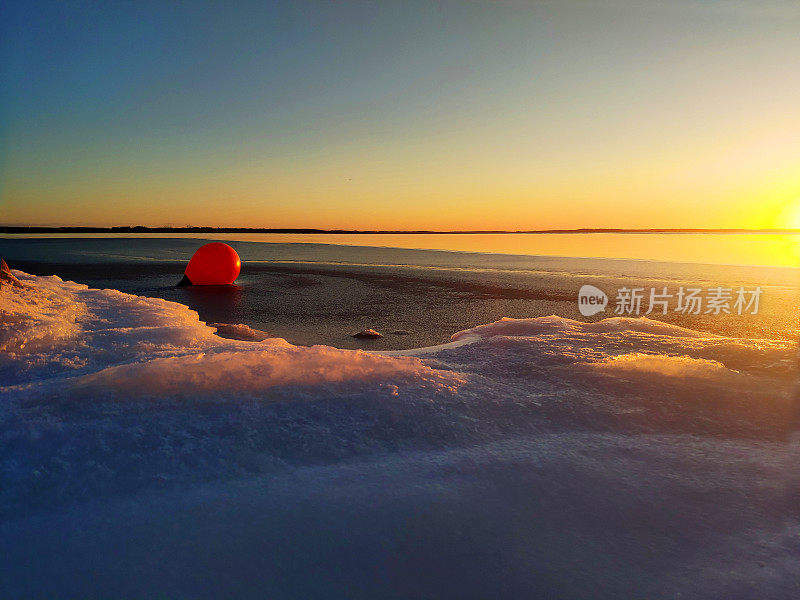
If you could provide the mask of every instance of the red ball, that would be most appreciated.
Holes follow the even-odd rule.
[[[190,260],[185,271],[186,278],[188,278],[192,285],[231,285],[239,275],[241,267],[240,258],[234,249],[225,243],[213,242],[201,246],[194,254]]]

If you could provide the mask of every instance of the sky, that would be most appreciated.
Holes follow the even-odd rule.
[[[360,229],[537,229],[597,227],[800,227],[800,4],[794,0],[557,1],[339,2],[7,2],[0,24],[0,224],[297,227]]]

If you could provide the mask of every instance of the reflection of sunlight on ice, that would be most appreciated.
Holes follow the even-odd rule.
[[[792,229],[800,230],[800,198],[797,198],[784,212],[784,216],[782,220],[785,227]],[[800,232],[798,234],[787,236],[787,256],[796,266],[800,266]]]
[[[784,256],[788,266],[800,266],[800,234],[794,234],[796,235],[778,236],[774,236],[781,239],[779,240],[785,243],[780,245],[784,246]]]
[[[203,234],[203,239],[274,244],[320,244],[338,246],[368,247],[373,250],[380,248],[438,250],[457,252],[557,257],[581,257],[708,264],[791,267],[800,267],[800,234],[738,233],[572,233],[547,234],[527,233],[450,234],[446,233],[340,233],[214,233],[213,236]],[[147,239],[164,238],[190,240],[197,239],[198,233],[171,233],[101,234],[80,234],[80,238],[143,238]],[[800,208],[796,208],[798,216],[791,214],[776,220],[780,227],[800,229]],[[29,234],[24,238],[74,238],[76,234]],[[177,254],[168,258],[163,255],[146,257],[151,261],[174,260],[182,255],[178,250],[158,250]],[[352,255],[341,264],[361,264],[353,261]],[[21,237],[16,234],[0,234],[0,240],[12,236]],[[397,254],[391,260],[403,260]],[[248,260],[258,260],[258,256],[251,256]],[[287,262],[297,260],[295,255]]]
[[[752,264],[758,264],[791,267],[800,267],[800,233],[796,234],[759,234],[755,244],[752,240],[747,240],[740,236],[730,236],[729,252],[731,256],[740,256],[747,255],[751,258],[746,260]]]
[[[800,234],[796,234],[792,236],[787,236],[789,239],[789,245],[788,253],[790,257],[794,259],[795,266],[800,266]]]

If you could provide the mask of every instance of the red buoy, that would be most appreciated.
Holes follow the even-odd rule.
[[[184,278],[178,285],[231,285],[240,274],[241,264],[239,256],[231,246],[220,242],[213,242],[201,246],[194,254],[187,265]]]

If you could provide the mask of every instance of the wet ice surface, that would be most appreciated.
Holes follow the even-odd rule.
[[[427,351],[384,355],[319,346],[302,349],[277,338],[252,343],[219,338],[184,305],[17,273],[30,288],[0,291],[0,383],[0,584],[4,597],[369,598],[622,598],[796,598],[799,592],[797,573],[800,548],[795,444],[796,345],[792,341],[725,337],[643,319],[609,319],[589,324],[558,317],[508,319],[459,333],[453,345]]]
[[[800,304],[800,269],[744,267],[608,259],[568,258],[305,244],[231,242],[244,262],[236,287],[175,287],[193,251],[206,240],[176,239],[0,239],[0,253],[16,268],[40,275],[57,275],[98,288],[112,288],[139,295],[162,298],[190,306],[207,323],[244,324],[302,345],[324,344],[337,347],[376,350],[408,349],[444,343],[455,332],[509,317],[539,317],[554,314],[583,321],[576,303],[579,288],[588,282],[606,291],[612,301],[606,313],[592,317],[592,321],[613,315],[615,293],[620,287],[667,288],[674,294],[680,285],[707,288],[720,285],[764,288],[758,315],[683,315],[673,311],[649,316],[692,329],[737,337],[797,339],[796,307]],[[351,336],[369,327],[383,334],[383,338],[363,340]]]

